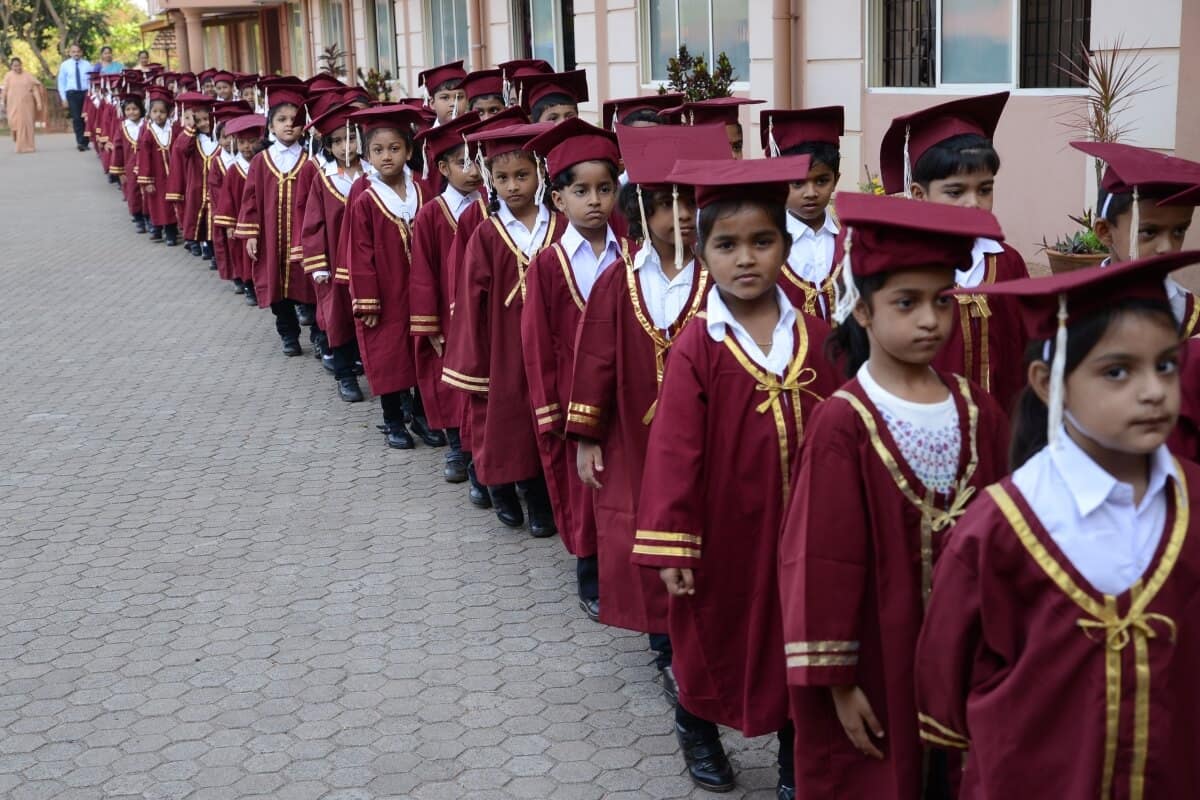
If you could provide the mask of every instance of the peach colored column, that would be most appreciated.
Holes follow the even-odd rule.
[[[201,10],[196,8],[184,8],[183,13],[186,24],[186,37],[190,58],[190,65],[187,70],[195,72],[206,68]]]
[[[1176,154],[1181,157],[1200,160],[1200,103],[1195,102],[1195,87],[1200,80],[1200,2],[1183,2],[1182,7],[1180,38],[1180,53],[1176,115]]]

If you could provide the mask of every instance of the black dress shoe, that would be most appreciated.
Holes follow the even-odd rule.
[[[362,402],[364,397],[356,379],[353,377],[347,377],[338,381],[338,393],[341,400],[351,403]]]
[[[687,767],[689,775],[695,784],[706,791],[722,793],[731,791],[734,787],[734,773],[719,738],[714,738],[685,729],[676,723],[676,733]]]
[[[678,687],[671,664],[660,668],[660,678],[665,699],[673,706],[678,705]]]
[[[536,538],[548,538],[555,535],[558,531],[554,520],[553,511],[544,479],[540,477],[535,479],[519,482],[517,487],[521,490],[528,508],[531,535]]]
[[[387,422],[378,428],[385,434],[386,441],[388,446],[395,449],[410,450],[415,447],[415,442],[405,426],[399,421]]]
[[[143,217],[139,215],[134,220],[135,231],[139,234],[144,234],[147,232],[146,223]]]
[[[179,245],[178,239],[170,234],[167,234],[164,238],[165,246],[171,247],[175,247]]]
[[[245,293],[245,286],[241,279],[236,279],[233,283],[233,290],[235,294],[241,295]]]
[[[452,449],[447,454],[445,459],[444,474],[444,479],[449,483],[461,483],[468,480],[468,474],[466,457],[460,449]]]
[[[589,619],[594,622],[599,622],[599,616],[600,606],[598,598],[589,599],[579,598],[579,605]]]
[[[335,373],[333,354],[322,354],[321,356],[322,366],[326,371],[332,374]]]
[[[152,226],[150,235],[149,239],[152,241],[158,242],[163,240],[163,234],[161,226]]]
[[[215,252],[211,242],[205,241],[200,244],[201,253],[201,257],[210,261],[215,261]]]
[[[285,356],[293,357],[302,355],[302,349],[298,339],[288,337],[282,340],[282,351]]]
[[[786,785],[782,783],[777,783],[776,796],[777,800],[795,800],[796,795],[796,791],[795,787]]]
[[[443,447],[447,444],[445,436],[442,431],[430,428],[425,417],[421,416],[415,416],[411,418],[410,426],[412,431],[426,446],[433,447]]]
[[[257,306],[258,302],[255,290],[252,284],[246,284],[244,291],[244,299],[246,304],[252,306]]]
[[[497,517],[501,523],[508,527],[517,528],[524,526],[524,512],[514,484],[507,484],[499,487],[489,487],[492,504],[496,511]]]
[[[492,507],[492,502],[490,494],[487,489],[478,480],[473,462],[468,460],[467,473],[470,484],[468,496],[469,502],[478,508],[487,509]]]

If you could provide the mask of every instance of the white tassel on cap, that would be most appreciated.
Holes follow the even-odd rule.
[[[650,233],[647,221],[646,211],[645,210],[641,185],[637,183],[636,190],[640,222],[642,233],[642,240],[646,241],[650,239]]]
[[[851,264],[852,236],[854,231],[847,226],[843,247],[843,257],[841,262],[840,281],[835,284],[835,303],[831,315],[836,323],[843,324],[853,312],[860,298],[858,290],[854,280]]]
[[[1126,257],[1131,261],[1139,258],[1140,220],[1140,201],[1138,187],[1135,185],[1132,192],[1131,223],[1129,237],[1129,252]]]
[[[770,157],[781,157],[781,150],[774,136],[774,117],[768,116],[768,152]]]
[[[422,159],[423,163],[422,176],[423,180],[428,181],[430,175],[428,139],[422,141]]]
[[[538,178],[538,186],[534,197],[535,207],[540,209],[544,202],[545,194],[547,189],[546,172],[546,163],[535,153],[531,153],[535,162]]]
[[[488,197],[490,198],[493,186],[493,179],[489,168],[488,168],[482,147],[478,147],[476,154],[476,163]]]
[[[344,168],[348,169],[350,165],[351,135],[351,127],[349,119],[347,118],[345,125]]]
[[[1055,339],[1053,358],[1051,364],[1048,411],[1048,443],[1052,446],[1059,446],[1064,414],[1064,385],[1067,356],[1067,321],[1068,315],[1066,294],[1060,294],[1057,316],[1057,329]]]
[[[907,126],[906,128],[903,152],[903,170],[904,196],[911,199],[912,195],[911,186],[913,181],[912,176],[912,167],[910,153],[910,146],[911,126]]]
[[[672,184],[672,202],[673,224],[675,255],[674,260],[676,273],[682,271],[683,265],[683,243],[682,234],[680,228],[679,195],[678,184]]]

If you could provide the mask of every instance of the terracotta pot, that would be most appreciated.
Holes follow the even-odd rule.
[[[1065,254],[1050,250],[1045,250],[1052,274],[1060,274],[1098,265],[1104,261],[1107,255],[1103,253],[1089,254]]]

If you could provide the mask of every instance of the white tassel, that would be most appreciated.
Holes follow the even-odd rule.
[[[505,71],[502,71],[502,95],[506,107],[512,105],[511,98],[511,84]]]
[[[840,281],[835,284],[836,294],[832,317],[837,324],[843,324],[851,315],[860,299],[860,295],[854,280],[851,263],[852,238],[853,230],[847,226],[843,247],[844,251],[841,263]]]
[[[1138,188],[1135,184],[1132,194],[1131,221],[1128,259],[1132,261],[1140,258],[1140,201]]]
[[[911,132],[911,126],[906,127],[903,155],[903,185],[904,196],[910,199],[913,197],[911,189],[912,181],[912,167],[909,148]]]
[[[774,136],[774,121],[773,117],[768,117],[768,151],[770,157],[781,157],[781,150]]]
[[[680,228],[679,195],[678,185],[673,183],[672,190],[672,204],[675,256],[674,260],[676,273],[682,271],[683,267],[683,243],[682,234]]]
[[[422,141],[423,168],[422,173],[422,179],[428,181],[430,176],[429,161],[429,152],[427,140]]]
[[[351,126],[348,118],[345,124],[344,168],[348,169],[350,165],[351,132]]]
[[[636,191],[642,234],[642,238],[643,242],[647,241],[651,238],[644,205],[641,184],[636,184]]]
[[[1064,414],[1064,386],[1067,356],[1067,322],[1068,314],[1066,294],[1060,294],[1054,350],[1051,366],[1048,408],[1048,442],[1051,447],[1061,446],[1061,432]]]
[[[538,176],[538,186],[535,195],[535,207],[540,209],[543,205],[547,187],[546,174],[544,161],[535,153],[531,153],[535,162]]]
[[[1113,194],[1110,192],[1107,193],[1102,207],[1100,211],[1100,218],[1106,219],[1111,205]]]
[[[486,191],[486,195],[490,200],[493,184],[492,175],[484,157],[483,148],[479,147],[476,154],[476,163]]]

